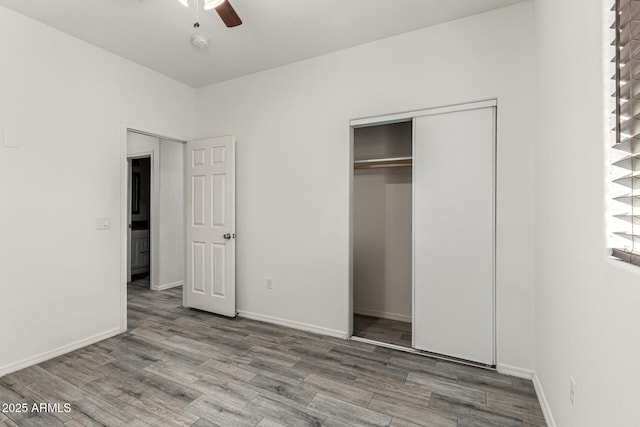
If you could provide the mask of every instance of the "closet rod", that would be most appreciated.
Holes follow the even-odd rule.
[[[384,158],[380,158],[361,160],[356,160],[355,159],[354,164],[369,164],[373,163],[390,162],[411,161],[413,157],[409,156],[404,156],[406,157],[396,157]]]
[[[371,164],[357,165],[359,164],[354,165],[354,169],[366,169],[387,168],[409,167],[412,167],[412,163],[387,163],[385,164]]]

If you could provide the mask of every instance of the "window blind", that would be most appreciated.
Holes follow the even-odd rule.
[[[612,77],[615,82],[615,90],[613,96],[615,103],[614,115],[615,119],[615,140],[611,154],[612,196],[611,208],[612,212],[612,255],[624,261],[640,266],[640,0],[616,0],[614,8],[615,14],[615,21],[612,27],[615,32],[615,39],[612,44],[615,48],[615,56],[612,61],[616,66]]]

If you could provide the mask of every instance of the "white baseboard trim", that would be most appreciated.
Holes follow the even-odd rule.
[[[502,364],[498,364],[496,368],[499,373],[532,380],[544,417],[548,427],[555,427],[557,426],[554,419],[548,402],[537,374],[532,370]]]
[[[265,315],[239,310],[238,312],[238,316],[245,318],[279,325],[322,335],[329,336],[346,340],[348,337],[346,331],[335,330],[318,326]]]
[[[522,368],[503,364],[497,363],[496,369],[499,373],[512,376],[531,380],[534,376],[534,371],[532,370]]]
[[[353,313],[358,314],[366,316],[370,316],[387,319],[405,322],[412,322],[412,316],[408,315],[373,310],[357,308],[354,308]]]
[[[557,427],[557,425],[551,411],[551,409],[547,400],[538,376],[534,372],[533,378],[533,382],[539,402],[541,406],[543,413],[544,417],[548,427]]]
[[[4,366],[0,366],[0,377],[40,363],[59,356],[99,342],[117,335],[124,332],[126,332],[120,328],[116,328],[60,347],[41,353]]]
[[[178,282],[174,282],[160,285],[156,286],[151,286],[151,289],[154,290],[161,291],[176,287],[181,286],[183,285],[183,281],[176,281]]]

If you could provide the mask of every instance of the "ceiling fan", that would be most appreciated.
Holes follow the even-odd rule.
[[[242,21],[231,4],[230,4],[228,0],[204,0],[204,10],[208,10],[215,9],[218,14],[227,27],[229,28],[238,26],[242,24]],[[188,0],[177,0],[186,7],[189,7]],[[198,7],[196,2],[196,8]]]

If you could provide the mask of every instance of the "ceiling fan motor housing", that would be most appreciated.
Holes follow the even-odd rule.
[[[201,34],[195,34],[191,36],[191,43],[196,47],[200,49],[205,49],[208,47],[209,43],[209,39],[205,36]]]

